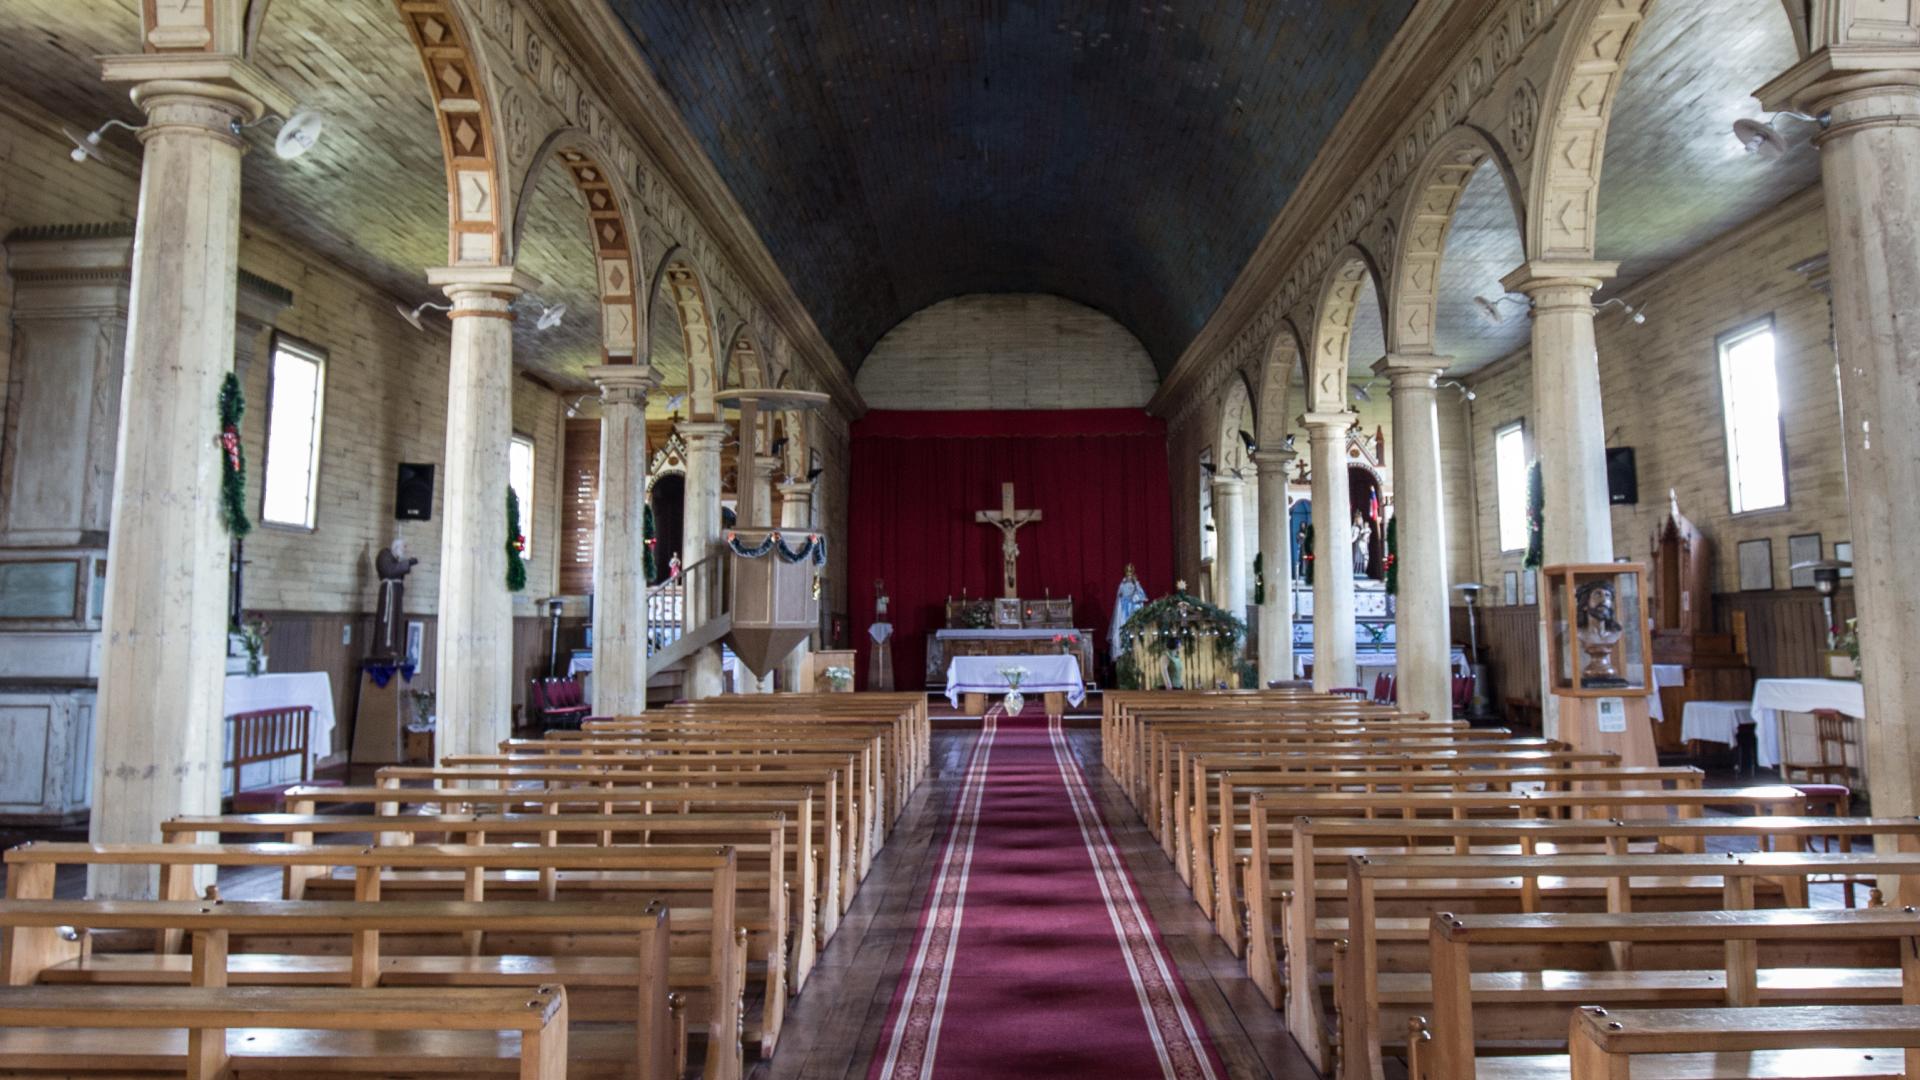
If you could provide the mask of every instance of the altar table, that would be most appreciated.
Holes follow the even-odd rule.
[[[225,678],[223,716],[229,718],[240,713],[303,706],[311,708],[312,726],[309,739],[309,776],[321,760],[332,753],[335,717],[330,678],[326,672],[293,673],[263,674],[256,676],[232,675]],[[300,782],[299,765],[289,757],[242,766],[242,789]],[[232,760],[233,726],[230,719],[224,724],[222,761]],[[233,774],[230,768],[221,770],[222,796],[232,796]]]
[[[1084,679],[1094,671],[1094,646],[1099,637],[1088,630],[1059,628],[985,629],[949,629],[936,630],[927,640],[926,687],[931,688],[942,686],[951,659],[963,657],[989,657],[997,660],[1009,656],[1028,656],[1053,650],[1052,640],[1058,636],[1077,636],[1079,640],[1071,651],[1077,658]]]
[[[1811,678],[1769,679],[1756,680],[1750,708],[1757,725],[1758,762],[1763,767],[1777,766],[1781,757],[1781,747],[1786,743],[1782,713],[1810,713],[1816,710],[1832,710],[1857,718],[1865,718],[1864,688],[1859,681]]]
[[[1684,704],[1680,737],[1687,742],[1697,741],[1712,742],[1730,746],[1736,745],[1737,728],[1755,722],[1748,702],[1690,700]]]
[[[1684,665],[1668,664],[1653,664],[1651,668],[1653,683],[1653,693],[1648,696],[1650,718],[1656,725],[1665,722],[1664,710],[1660,692],[1661,687],[1684,686],[1686,681],[1685,669]],[[1702,736],[1709,741],[1721,741],[1710,738]],[[1726,741],[1731,746],[1731,736]],[[1682,739],[1688,738],[1683,732]],[[1683,725],[1686,717],[1683,712]]]
[[[1000,672],[1002,668],[1017,666],[1028,668],[1019,688],[1024,695],[1044,695],[1052,703],[1056,694],[1065,704],[1077,707],[1086,700],[1085,684],[1078,659],[1072,655],[1046,654],[1047,655],[958,657],[949,662],[946,683],[946,694],[951,705],[960,709],[962,694],[981,704],[987,695],[1002,696],[1010,689],[1007,679]],[[1059,715],[1050,708],[1049,715]]]

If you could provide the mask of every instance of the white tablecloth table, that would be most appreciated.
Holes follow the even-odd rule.
[[[1737,701],[1707,701],[1693,700],[1685,703],[1682,719],[1681,738],[1688,741],[1696,740],[1717,743],[1734,746],[1739,725],[1754,723],[1749,703]]]
[[[225,678],[223,716],[229,718],[240,713],[303,706],[312,708],[309,741],[309,777],[321,759],[332,753],[335,717],[330,678],[326,672],[270,673],[257,676],[231,675]],[[290,758],[244,765],[241,778],[242,790],[300,781],[299,766]],[[224,725],[222,761],[232,760],[233,725],[229,722]],[[230,769],[222,769],[222,796],[233,795],[233,777]]]
[[[1864,718],[1865,709],[1863,685],[1859,681],[1810,678],[1756,680],[1750,709],[1757,724],[1758,761],[1763,768],[1779,765],[1784,738],[1781,713],[1810,713],[1816,710],[1833,710],[1857,718]]]
[[[1077,707],[1085,701],[1085,686],[1078,658],[1069,653],[1025,656],[980,656],[951,658],[947,668],[946,695],[952,707],[958,708],[962,694],[973,693],[1003,695],[1010,689],[1007,679],[999,673],[1002,668],[1025,667],[1029,673],[1021,679],[1020,691],[1027,696],[1049,693],[1064,693],[1069,705]]]
[[[1685,685],[1685,670],[1682,665],[1664,664],[1652,664],[1653,692],[1649,697],[1649,709],[1652,720],[1656,723],[1662,723],[1666,720],[1659,691],[1661,687]]]

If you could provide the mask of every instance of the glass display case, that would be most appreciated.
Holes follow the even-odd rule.
[[[1542,615],[1547,621],[1547,665],[1553,694],[1575,698],[1618,698],[1651,694],[1646,608],[1646,567],[1637,563],[1551,565],[1541,570]]]

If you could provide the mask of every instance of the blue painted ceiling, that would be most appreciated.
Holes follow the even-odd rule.
[[[852,369],[899,320],[943,298],[978,292],[1051,292],[1104,311],[1137,334],[1164,375],[1214,310],[1413,4],[1405,0],[609,0],[827,338]]]

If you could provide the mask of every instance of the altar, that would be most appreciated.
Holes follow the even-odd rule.
[[[1083,670],[1075,657],[1069,654],[1049,654],[1031,655],[1014,654],[1003,656],[956,657],[947,667],[944,690],[950,704],[970,714],[984,714],[997,697],[1003,697],[1013,688],[1002,670],[1015,665],[1027,669],[1018,689],[1025,695],[1042,697],[1046,715],[1056,718],[1063,716],[1067,705],[1078,707],[1087,699]]]
[[[1088,686],[1092,685],[1094,632],[1084,629],[1062,628],[1012,628],[1008,629],[940,629],[927,640],[926,685],[929,690],[945,687],[950,661],[960,657],[1030,656],[1035,654],[1064,652],[1077,658],[1080,671]],[[1055,638],[1078,640],[1064,640],[1056,645]]]

